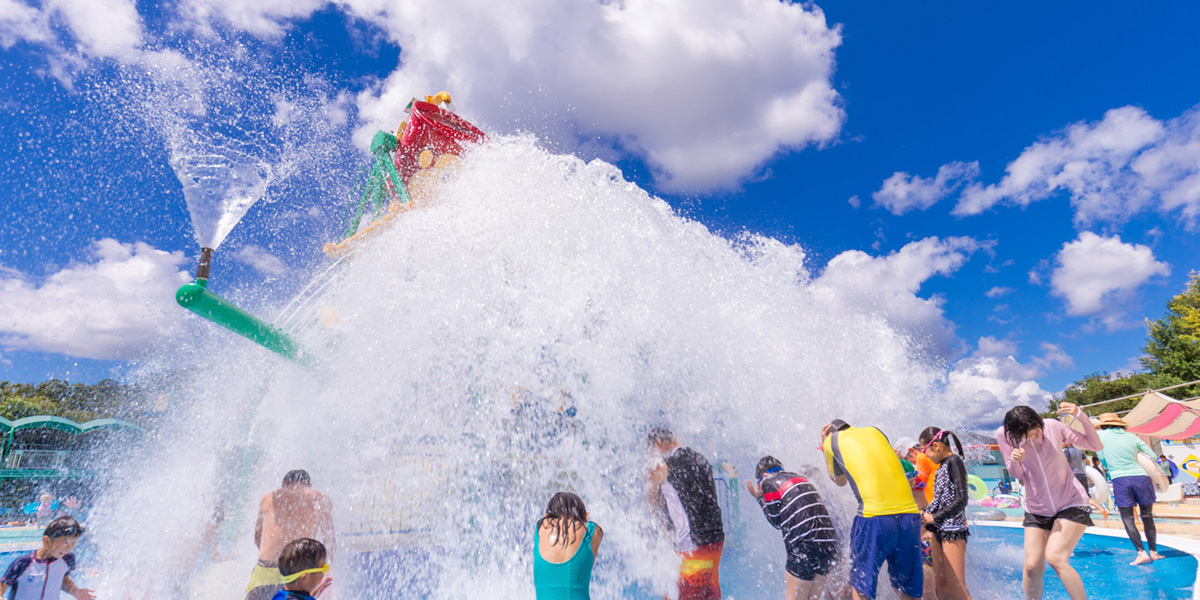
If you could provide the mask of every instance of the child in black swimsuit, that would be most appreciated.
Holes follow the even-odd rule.
[[[965,553],[969,531],[965,513],[968,501],[968,489],[966,468],[962,458],[962,445],[955,433],[930,426],[921,433],[919,440],[927,457],[939,466],[934,481],[933,499],[922,513],[922,520],[925,525],[924,538],[930,542],[932,548],[933,568],[936,575],[938,597],[942,600],[971,600],[965,577]],[[951,439],[958,448],[958,454],[953,453],[950,444]]]

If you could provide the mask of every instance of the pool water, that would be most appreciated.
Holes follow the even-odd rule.
[[[1112,600],[1190,600],[1193,596],[1198,564],[1195,557],[1185,552],[1159,544],[1158,548],[1164,559],[1148,565],[1133,567],[1128,564],[1135,556],[1128,538],[1086,534],[1075,549],[1070,563],[1081,575],[1089,598]],[[1023,531],[1020,527],[976,526],[971,527],[972,535],[968,544],[968,580],[973,596],[978,599],[1006,599],[1023,597],[1021,579],[1023,560]],[[1065,590],[1052,569],[1047,566],[1044,585],[1044,600],[1068,599]]]
[[[1071,562],[1083,579],[1089,598],[1108,600],[1191,600],[1199,563],[1193,555],[1167,546],[1158,545],[1165,558],[1150,565],[1134,567],[1127,564],[1133,557],[1132,547],[1126,538],[1087,534],[1077,546]],[[1023,597],[1021,574],[1023,559],[1023,532],[1022,528],[974,525],[968,548],[969,582],[973,596],[978,600],[1007,600]],[[741,588],[753,588],[736,572],[746,568],[735,559],[722,566],[722,578],[726,598],[754,597],[758,594]],[[398,563],[413,567],[426,564],[427,556],[410,556],[398,561],[396,556],[388,556],[385,564],[374,564],[364,555],[355,567],[373,573],[392,573]],[[1047,567],[1044,588],[1044,600],[1066,600],[1068,596],[1051,568]],[[420,568],[400,569],[406,581],[388,581],[388,587],[402,589],[423,584],[414,574],[423,572]],[[25,552],[0,552],[0,569],[5,569],[12,560]],[[651,598],[648,592],[634,588],[626,590],[627,598]],[[77,582],[87,586],[87,565],[80,565],[85,572],[76,576]],[[880,579],[880,596],[884,597],[887,579],[885,574]]]

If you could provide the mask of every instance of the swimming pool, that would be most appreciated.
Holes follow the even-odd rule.
[[[1165,558],[1150,565],[1135,567],[1128,564],[1133,558],[1133,548],[1123,532],[1110,532],[1091,528],[1076,547],[1071,562],[1083,579],[1089,598],[1109,600],[1189,600],[1196,597],[1195,583],[1199,564],[1195,556],[1176,547],[1189,547],[1197,543],[1169,536],[1159,536],[1159,551]],[[1023,559],[1023,531],[1019,524],[974,524],[968,548],[969,582],[973,596],[979,599],[1006,599],[1023,597],[1021,582]],[[1051,568],[1047,567],[1044,588],[1044,600],[1066,600],[1068,596]]]
[[[1133,567],[1127,564],[1133,557],[1132,548],[1122,532],[1110,532],[1093,528],[1081,540],[1072,558],[1072,563],[1083,579],[1089,598],[1111,600],[1200,600],[1195,585],[1200,564],[1191,552],[1200,551],[1200,542],[1192,542],[1171,536],[1160,536],[1159,550],[1166,558],[1147,566]],[[1023,597],[1021,578],[1023,559],[1023,529],[1015,524],[973,524],[968,553],[970,587],[976,600],[1007,600]],[[736,556],[722,567],[725,598],[757,597],[756,587],[738,565]],[[398,564],[427,566],[427,556],[407,556],[405,561],[391,555],[386,566],[375,564],[365,554],[357,559],[355,567],[372,573],[392,572]],[[1067,600],[1067,595],[1051,568],[1046,569],[1044,600]],[[419,588],[421,582],[413,580],[413,574],[423,572],[418,568],[400,570],[408,581],[389,581],[396,589],[410,589],[414,583]],[[0,556],[0,568],[5,568],[15,557],[26,552],[2,552]],[[629,598],[650,598],[645,590],[627,589],[625,596]],[[880,585],[881,597],[888,580],[883,576]],[[76,577],[81,584],[86,584],[89,576]],[[241,570],[236,570],[239,585]],[[80,565],[86,570],[90,565]]]

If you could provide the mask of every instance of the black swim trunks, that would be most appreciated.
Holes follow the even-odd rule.
[[[836,559],[837,553],[837,545],[832,543],[801,543],[793,550],[788,552],[786,566],[786,571],[801,580],[811,581],[817,576],[827,575]]]
[[[1024,527],[1034,527],[1049,531],[1053,529],[1053,524],[1055,520],[1061,519],[1089,526],[1094,525],[1087,508],[1077,506],[1066,508],[1051,516],[1036,515],[1028,512],[1026,512],[1023,523]]]

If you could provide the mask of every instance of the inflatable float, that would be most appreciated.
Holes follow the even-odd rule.
[[[1090,466],[1086,466],[1085,471],[1087,478],[1092,483],[1091,497],[1099,503],[1103,505],[1109,503],[1110,495],[1108,483],[1103,475],[1096,469]]]
[[[977,476],[969,473],[967,477],[968,494],[969,500],[980,501],[988,496],[988,489],[986,484],[982,479]]]
[[[1137,455],[1138,462],[1152,481],[1156,491],[1160,494],[1166,493],[1169,488],[1169,482],[1166,476],[1158,467],[1155,461],[1144,454],[1139,452]]]

